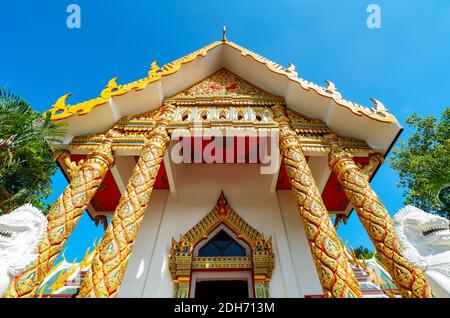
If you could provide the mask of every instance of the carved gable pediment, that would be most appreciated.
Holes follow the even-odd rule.
[[[181,104],[185,103],[192,104],[211,103],[216,104],[222,102],[229,102],[243,104],[255,104],[259,105],[277,102],[285,104],[282,97],[271,94],[245,80],[226,69],[222,69],[201,81],[186,89],[167,99],[168,100],[177,102]]]

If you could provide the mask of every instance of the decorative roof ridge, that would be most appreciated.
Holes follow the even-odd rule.
[[[186,55],[178,59],[168,63],[161,67],[157,66],[157,61],[153,61],[148,72],[147,77],[125,84],[119,85],[117,82],[118,77],[115,77],[108,81],[107,85],[101,92],[99,97],[87,101],[72,105],[67,105],[66,102],[71,93],[61,96],[52,107],[50,110],[52,120],[59,120],[64,119],[76,114],[83,115],[91,112],[94,107],[102,105],[108,102],[112,97],[122,95],[131,91],[138,91],[143,89],[148,85],[159,80],[163,77],[176,73],[180,68],[182,64],[188,63],[194,60],[199,56],[206,56],[209,50],[221,45],[224,42],[216,41],[200,49]]]
[[[286,68],[276,63],[230,41],[223,42],[223,43],[241,52],[242,56],[249,56],[254,59],[254,60],[263,64],[271,71],[277,74],[286,76],[290,80],[299,84],[301,88],[308,91],[312,90],[322,96],[331,98],[336,104],[347,108],[357,115],[365,115],[370,118],[384,122],[397,122],[397,119],[393,115],[389,113],[385,106],[381,102],[374,98],[369,98],[374,104],[376,108],[369,108],[341,97],[343,96],[337,91],[334,83],[328,80],[324,80],[327,84],[326,88],[314,83],[299,77],[294,64],[290,63],[288,67]]]
[[[228,40],[224,37],[221,41],[216,41],[201,48],[178,59],[168,63],[161,67],[157,66],[157,61],[152,62],[147,77],[125,84],[119,85],[117,82],[117,77],[112,78],[101,92],[99,97],[87,101],[72,105],[66,105],[67,98],[72,94],[63,95],[59,98],[50,110],[52,120],[59,120],[64,119],[76,114],[83,115],[91,112],[94,107],[102,105],[108,102],[112,97],[122,95],[132,91],[138,91],[143,89],[148,85],[164,77],[175,73],[180,69],[182,65],[190,62],[201,56],[206,56],[209,51],[221,45],[226,45],[239,51],[244,57],[248,56],[258,62],[263,64],[271,71],[277,74],[285,76],[290,80],[300,85],[301,88],[308,91],[313,91],[322,96],[330,98],[338,105],[347,108],[353,113],[359,116],[364,115],[372,119],[383,122],[397,122],[396,118],[391,114],[388,111],[382,103],[374,98],[371,99],[376,108],[369,108],[343,98],[331,81],[326,80],[327,86],[326,88],[301,78],[296,70],[295,65],[291,64],[286,68],[270,60],[259,55]]]

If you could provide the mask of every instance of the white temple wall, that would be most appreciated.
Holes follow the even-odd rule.
[[[142,297],[142,291],[144,287],[145,281],[150,265],[151,260],[154,250],[154,246],[156,241],[168,196],[169,194],[169,190],[154,190],[149,204],[146,209],[144,218],[134,246],[132,252],[123,281],[119,290],[119,297]]]
[[[297,281],[300,286],[303,295],[321,295],[323,292],[313,261],[311,252],[307,240],[306,235],[295,200],[294,196],[291,190],[278,190],[277,194],[281,212],[284,222],[286,230],[287,239],[294,264]]]
[[[214,208],[222,189],[230,205],[246,222],[264,235],[267,240],[272,235],[274,252],[276,256],[275,267],[270,285],[270,297],[302,297],[306,294],[321,294],[322,290],[316,274],[302,224],[290,191],[270,192],[271,175],[261,175],[259,165],[239,164],[185,164],[181,167],[176,192],[156,190],[153,194],[136,241],[119,293],[119,297],[172,297],[173,289],[172,281],[167,262],[170,251],[172,238],[179,239],[180,235],[185,233],[196,224]]]

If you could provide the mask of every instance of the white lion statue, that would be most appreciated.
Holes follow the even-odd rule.
[[[398,211],[394,218],[394,231],[403,250],[404,255],[408,262],[417,268],[422,269],[436,297],[450,297],[450,220],[433,214],[427,213],[413,206],[408,205]]]
[[[44,215],[36,208],[29,204],[27,204],[7,214],[0,216],[0,298],[8,288],[13,278],[17,275],[22,273],[36,258],[39,244],[45,236],[48,221]]]

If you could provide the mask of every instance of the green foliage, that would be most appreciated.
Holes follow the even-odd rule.
[[[436,118],[432,116],[422,118],[414,113],[405,121],[409,126],[416,129],[415,134],[406,142],[401,142],[400,147],[393,150],[393,156],[390,163],[391,167],[396,170],[400,177],[400,186],[406,189],[404,195],[406,197],[405,204],[411,204],[428,212],[432,212],[448,218],[450,217],[450,108],[447,108],[443,113],[442,117],[440,122],[436,122]]]
[[[375,252],[370,251],[367,247],[364,247],[361,245],[354,249],[355,254],[358,259],[370,259],[373,257],[374,253]]]
[[[61,142],[66,132],[64,124],[51,122],[49,112],[44,118],[39,112],[32,110],[31,106],[22,98],[4,89],[0,89],[0,214],[9,213],[14,209],[26,203],[31,203],[45,213],[50,207],[41,201],[51,195],[51,177],[56,171],[56,167],[49,144]]]

